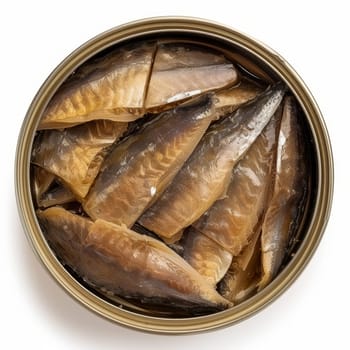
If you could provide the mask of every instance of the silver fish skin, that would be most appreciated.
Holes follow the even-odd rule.
[[[268,207],[262,227],[261,245],[262,253],[262,263],[263,275],[258,288],[262,289],[270,283],[278,273],[285,255],[288,244],[291,237],[294,233],[296,228],[296,221],[300,213],[307,188],[307,170],[305,160],[305,144],[302,133],[299,126],[295,100],[289,96],[285,99],[282,118],[279,134],[276,164],[276,172],[272,197],[269,203]]]
[[[279,107],[275,114],[244,156],[233,170],[231,181],[224,198],[217,201],[193,224],[198,230],[235,256],[239,254],[243,248],[247,245],[251,238],[265,211],[272,188],[274,165],[276,158],[277,141],[282,109]]]
[[[182,230],[193,223],[211,207],[216,200],[225,197],[231,178],[233,168],[250,147],[268,123],[278,107],[283,97],[285,88],[281,83],[269,88],[254,100],[238,109],[235,113],[212,124],[205,135],[181,170],[159,200],[143,214],[139,221],[141,225],[154,232],[169,244],[180,238]]]

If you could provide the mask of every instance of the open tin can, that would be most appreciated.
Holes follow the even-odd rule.
[[[333,186],[333,168],[331,148],[326,128],[320,112],[311,94],[301,79],[288,63],[275,52],[261,43],[235,30],[213,22],[192,18],[170,17],[161,17],[142,20],[117,27],[90,40],[75,51],[58,66],[44,83],[35,97],[28,111],[21,130],[17,147],[16,170],[16,189],[18,207],[25,231],[34,250],[44,265],[56,281],[73,297],[94,312],[120,324],[146,331],[168,333],[183,333],[203,331],[230,325],[249,317],[277,298],[299,275],[315,251],[324,231],[329,215],[331,205]],[[131,42],[142,42],[148,40],[158,40],[166,42],[173,42],[193,43],[221,53],[255,76],[269,82],[283,81],[297,101],[303,117],[303,132],[307,135],[311,174],[308,195],[301,220],[296,234],[298,238],[290,253],[290,258],[278,275],[267,287],[244,302],[226,310],[207,315],[191,317],[170,317],[156,310],[148,309],[121,298],[97,292],[91,288],[61,264],[48,244],[37,220],[31,192],[30,174],[31,152],[38,125],[46,107],[57,90],[62,84],[80,65],[101,52]]]

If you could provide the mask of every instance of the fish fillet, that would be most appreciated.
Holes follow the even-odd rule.
[[[100,120],[87,123],[63,130],[46,130],[41,133],[35,142],[32,153],[32,162],[60,178],[74,194],[81,198],[85,197],[91,185],[98,173],[107,148],[113,143],[120,138],[127,128],[127,123]]]
[[[183,257],[190,265],[210,282],[214,286],[223,278],[231,264],[233,255],[224,249],[214,241],[204,235],[191,226],[184,236],[183,241],[181,241],[183,248]]]
[[[153,120],[137,133],[132,135],[113,150],[106,159],[93,187],[83,204],[85,211],[94,219],[102,219],[131,227],[148,206],[152,204],[163,192],[195,148],[214,116],[213,102],[210,95],[204,95],[186,104],[179,106],[173,110],[162,114],[158,118]]]
[[[281,108],[278,108],[274,116],[234,169],[229,187],[224,198],[215,202],[206,213],[203,214],[193,225],[201,232],[213,240],[232,254],[237,256],[241,251],[249,242],[256,226],[264,213],[271,190],[271,185],[273,178],[274,163],[276,158],[276,153],[278,133],[281,114]]]
[[[38,217],[45,235],[59,257],[88,283],[95,288],[106,290],[122,297],[136,299],[145,304],[160,305],[165,305],[169,308],[200,309],[209,311],[225,309],[232,304],[220,296],[210,284],[179,256],[163,243],[150,237],[141,235],[122,226],[115,225],[99,219],[94,223],[87,219],[70,213],[62,208],[50,208],[44,211],[38,211]]]
[[[168,104],[172,104],[206,92],[234,84],[238,79],[238,75],[236,70],[232,63],[226,59],[223,55],[213,51],[192,45],[171,43],[173,44],[159,44],[155,57],[147,94],[145,102],[145,108],[153,110],[161,106],[163,108]]]
[[[75,73],[70,80],[61,86],[48,105],[38,126],[38,130],[45,129],[65,128],[93,120],[102,119],[123,122],[127,122],[137,119],[144,113],[143,106],[154,54],[156,47],[155,43],[145,43],[141,45],[130,45],[122,47],[109,54],[82,65]]]
[[[299,216],[303,201],[307,188],[307,181],[306,166],[303,154],[305,147],[298,121],[295,102],[292,97],[286,97],[284,105],[282,119],[279,133],[276,166],[276,173],[273,192],[263,224],[261,240],[263,277],[259,285],[260,289],[264,288],[277,274],[284,258],[289,240],[294,232],[297,217]]]
[[[284,94],[284,87],[280,85],[270,88],[250,103],[243,106],[233,114],[220,120],[212,125],[181,170],[159,200],[143,214],[139,221],[141,225],[154,232],[167,242],[171,243],[179,238],[179,234],[186,227],[190,225],[209,209],[215,201],[226,196],[226,192],[230,181],[233,168],[240,159],[246,152],[267,124],[278,107]]]

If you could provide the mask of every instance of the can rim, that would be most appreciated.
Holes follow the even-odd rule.
[[[113,28],[89,40],[73,52],[57,66],[43,84],[34,98],[27,112],[18,138],[15,165],[15,182],[17,206],[25,233],[34,251],[56,282],[75,299],[96,313],[120,324],[141,330],[162,333],[186,333],[210,330],[239,322],[254,314],[272,302],[286,290],[302,272],[314,253],[324,232],[329,218],[333,194],[334,171],[331,146],[326,126],[320,111],[313,97],[303,81],[290,65],[272,49],[255,39],[234,29],[209,20],[189,17],[167,17],[141,19]],[[170,33],[199,34],[226,41],[230,44],[241,47],[258,58],[284,79],[299,101],[307,117],[314,137],[318,169],[318,185],[314,213],[304,240],[293,259],[270,285],[253,297],[231,309],[205,316],[176,319],[155,317],[138,314],[118,307],[100,298],[85,288],[68,273],[54,256],[41,232],[32,203],[29,180],[30,150],[41,114],[57,88],[78,65],[98,52],[119,42],[145,35],[160,33]]]

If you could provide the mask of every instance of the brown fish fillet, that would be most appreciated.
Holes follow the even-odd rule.
[[[214,286],[223,278],[231,264],[232,260],[232,255],[215,242],[198,231],[195,228],[191,227],[186,232],[182,241],[181,241],[183,248],[183,257],[188,263]]]
[[[255,230],[256,226],[264,213],[271,190],[271,185],[273,178],[274,163],[276,158],[276,151],[278,134],[281,114],[281,108],[278,108],[275,114],[263,131],[257,138],[243,158],[238,163],[233,172],[230,184],[227,190],[225,198],[217,201],[193,225],[201,232],[213,240],[234,255],[238,255],[241,251],[249,242]]]
[[[75,201],[76,199],[73,193],[67,188],[62,184],[58,183],[57,185],[52,188],[51,188],[43,194],[38,202],[38,206],[41,208],[46,208],[58,205],[61,205],[69,203]]]
[[[39,210],[37,211],[37,215],[39,222],[44,234],[53,250],[62,262],[75,270],[80,272],[83,244],[88,234],[89,229],[93,223],[91,220],[71,213],[63,208],[57,207],[52,207],[43,211]]]
[[[101,171],[83,205],[86,212],[94,219],[98,218],[131,227],[147,207],[155,201],[166,188],[195,148],[214,116],[214,111],[211,96],[205,95],[191,101],[159,116],[144,127],[140,132],[133,135],[116,147],[105,160]]]
[[[250,101],[257,97],[264,90],[258,85],[253,83],[246,79],[242,79],[239,84],[232,87],[228,89],[221,90],[215,93],[214,102],[215,100],[215,107],[218,117],[223,116],[233,112],[238,109],[241,105]]]
[[[40,166],[60,178],[69,188],[74,193],[81,198],[85,197],[99,170],[106,151],[107,147],[120,138],[127,128],[127,123],[123,123],[101,120],[94,121],[70,128],[62,130],[49,130],[43,131],[36,141],[34,145],[32,156],[32,162]]]
[[[103,285],[106,289],[128,298],[138,298],[145,301],[158,299],[166,303],[176,305],[214,307],[223,309],[232,305],[222,298],[206,280],[178,255],[163,243],[150,237],[138,234],[124,226],[120,226],[101,220],[97,220],[90,230],[86,242],[85,253],[92,258],[86,277],[97,285]],[[96,260],[100,261],[96,265],[91,262]],[[97,269],[102,266],[104,273]]]
[[[38,206],[41,199],[42,195],[46,192],[55,180],[55,175],[40,167],[33,164],[31,164],[31,182],[32,194],[35,200],[35,202]]]
[[[245,74],[251,76],[260,80],[265,83],[271,84],[276,83],[277,79],[266,72],[266,68],[261,66],[261,64],[253,59],[247,55],[244,55],[236,51],[229,50],[223,50],[223,52],[227,58],[235,62],[238,67],[242,69]]]
[[[154,62],[146,99],[145,104],[146,109],[154,109],[158,107],[177,102],[202,93],[232,85],[237,81],[238,75],[232,63],[225,58],[222,54],[194,45],[189,45],[177,43],[159,45]]]
[[[245,248],[239,256],[234,257],[231,265],[227,273],[219,285],[218,289],[221,295],[236,304],[240,303],[247,299],[255,293],[257,289],[258,283],[261,277],[261,264],[260,237],[261,231],[259,226],[259,230],[255,234],[252,240]]]
[[[87,282],[94,287],[111,292],[126,298],[136,298],[144,303],[159,304],[166,304],[170,307],[221,309],[227,308],[232,304],[220,296],[210,284],[179,256],[161,242],[130,230],[123,226],[118,226],[98,219],[94,224],[89,220],[70,213],[61,208],[50,208],[46,210],[38,212],[38,218],[45,234],[56,253],[63,262],[72,268]]]
[[[202,214],[208,210],[215,201],[225,196],[232,174],[232,169],[249,148],[267,124],[279,105],[284,93],[284,88],[280,85],[267,90],[252,102],[243,106],[233,114],[213,124],[205,135],[181,170],[159,200],[143,214],[139,221],[147,229],[154,232],[170,243],[178,238],[179,232],[197,220]]]
[[[103,119],[125,122],[138,119],[143,113],[144,100],[151,69],[154,54],[156,47],[155,43],[146,43],[135,45],[130,45],[119,48],[111,53],[93,61],[88,62],[79,68],[71,80],[66,83],[58,90],[45,111],[37,129],[65,128],[92,120]]]
[[[262,228],[261,244],[262,248],[262,260],[263,276],[259,286],[260,290],[271,282],[276,275],[284,258],[288,243],[291,236],[295,230],[295,222],[300,212],[307,187],[307,178],[305,161],[303,156],[305,145],[303,141],[301,131],[298,122],[296,107],[295,102],[292,97],[286,97],[284,106],[278,141],[275,182],[272,195]]]

